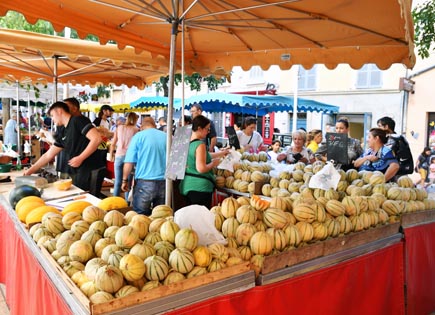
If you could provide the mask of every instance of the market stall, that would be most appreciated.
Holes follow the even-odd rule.
[[[407,302],[407,314],[428,314],[433,312],[435,308],[434,298],[435,286],[435,271],[434,267],[435,263],[435,244],[434,240],[435,230],[435,211],[427,213],[421,213],[415,216],[405,215],[403,219],[402,224],[405,242],[404,241],[405,271],[405,282]]]
[[[435,309],[435,301],[431,293],[433,284],[426,279],[433,278],[433,254],[435,231],[435,210],[404,214],[402,221],[313,243],[296,249],[292,251],[266,257],[263,269],[254,281],[253,271],[232,274],[231,278],[223,278],[211,283],[201,282],[199,286],[190,283],[162,289],[157,297],[152,293],[138,303],[138,298],[116,300],[108,306],[90,308],[86,301],[72,286],[71,281],[42,249],[35,243],[26,227],[18,219],[5,197],[13,184],[2,184],[0,203],[0,238],[8,242],[2,242],[0,248],[0,282],[7,284],[6,299],[12,314],[27,314],[32,312],[38,314],[154,314],[158,313],[181,314],[238,314],[251,312],[285,314],[289,304],[295,313],[315,314],[319,313],[332,314],[348,313],[350,309],[353,314],[377,313],[382,314],[427,314]],[[63,192],[52,202],[61,204],[63,199],[82,193],[73,187],[71,191]],[[47,199],[53,198],[53,190],[47,188]],[[155,297],[149,301],[149,296]]]
[[[370,251],[320,269],[310,266],[305,266],[305,271],[296,265],[293,270],[288,270],[292,276],[241,292],[232,293],[221,296],[208,295],[205,300],[174,311],[170,314],[217,314],[223,312],[227,314],[237,314],[251,312],[262,314],[271,313],[282,314],[289,304],[296,313],[314,314],[321,312],[327,314],[347,313],[351,308],[353,314],[366,314],[372,312],[384,314],[396,314],[405,313],[405,299],[403,288],[405,281],[412,284],[413,290],[427,292],[422,297],[427,303],[422,304],[411,295],[407,296],[408,314],[424,314],[434,308],[433,296],[429,296],[431,282],[426,281],[430,275],[430,270],[425,269],[418,272],[422,277],[415,278],[409,272],[405,272],[404,261],[411,258],[405,255],[404,245],[400,237],[395,236],[379,241]],[[88,314],[62,279],[58,278],[36,245],[14,216],[8,205],[3,200],[0,213],[0,230],[2,239],[8,239],[8,243],[2,243],[0,250],[0,280],[7,285],[7,301],[11,309],[11,314]],[[418,226],[419,233],[433,238],[435,231],[435,223]],[[414,255],[413,259],[420,267],[421,255]],[[434,247],[430,240],[421,244]],[[322,263],[319,259],[314,265]]]

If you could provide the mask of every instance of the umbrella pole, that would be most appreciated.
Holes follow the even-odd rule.
[[[17,86],[16,89],[16,101],[17,111],[16,109],[17,125],[18,130],[17,133],[17,148],[18,154],[21,154],[20,135],[20,122],[19,103],[19,83],[20,82],[16,81]]]
[[[28,135],[29,141],[30,143],[31,135],[31,110],[30,97],[30,93],[28,90],[28,95],[26,96],[28,96],[27,100],[28,106],[28,133],[29,131]]]
[[[297,115],[298,109],[297,111],[298,101],[298,91],[299,73],[299,65],[295,65],[296,74],[295,79],[294,96],[293,115],[293,121],[292,132],[295,132],[297,129]]]
[[[168,122],[171,126],[171,128],[168,128],[166,133],[167,137],[166,152],[166,164],[168,167],[168,164],[172,141],[172,129],[173,111],[174,95],[175,79],[174,81],[175,73],[175,63],[176,47],[176,43],[178,28],[178,21],[173,19],[172,24],[171,36],[170,53],[169,76],[169,85],[168,102],[169,100],[168,109]],[[172,180],[167,178],[166,181],[165,197],[166,205],[172,206],[172,197],[173,189]]]
[[[54,93],[53,97],[54,97],[53,101],[56,102],[57,102],[58,98],[58,92],[57,88],[58,84],[58,56],[54,56],[54,76],[53,80],[54,86]]]

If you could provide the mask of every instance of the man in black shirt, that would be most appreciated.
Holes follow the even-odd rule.
[[[25,175],[31,175],[48,163],[63,150],[66,154],[66,158],[70,167],[70,174],[73,180],[74,185],[86,191],[90,189],[90,182],[92,170],[102,167],[100,159],[96,151],[101,141],[101,136],[97,130],[85,116],[72,116],[67,104],[63,102],[57,102],[52,105],[48,111],[48,115],[50,115],[57,126],[63,126],[57,134],[54,143],[47,152],[42,155],[25,173]]]
[[[399,162],[400,167],[393,181],[402,175],[411,174],[414,172],[414,162],[410,148],[408,142],[404,136],[395,133],[395,121],[390,117],[386,116],[378,119],[377,123],[378,127],[385,130],[387,134],[388,140],[385,146],[391,149]]]

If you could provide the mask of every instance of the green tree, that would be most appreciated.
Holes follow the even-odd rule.
[[[39,20],[33,25],[27,22],[22,14],[14,11],[9,11],[6,15],[0,18],[0,27],[10,29],[23,30],[38,33],[54,35],[54,30],[51,23],[43,20]]]
[[[418,54],[421,58],[428,58],[431,52],[435,50],[435,0],[429,0],[417,6],[412,12],[414,23],[415,33],[415,37],[414,39]]]
[[[194,73],[191,75],[186,75],[184,79],[185,79],[185,83],[189,86],[192,91],[201,91],[201,82],[207,82],[207,86],[210,91],[218,90],[216,89],[227,80],[225,77],[218,79],[214,75],[210,75],[206,77],[202,77],[199,73]],[[158,92],[163,91],[164,96],[168,97],[169,89],[168,85],[169,81],[169,76],[161,76],[158,82],[153,82]],[[178,72],[175,76],[174,81],[175,85],[179,85],[182,81],[182,76]]]
[[[22,30],[31,32],[51,35],[55,35],[59,36],[64,37],[66,31],[64,30],[56,34],[54,29],[51,23],[47,21],[42,20],[38,20],[35,24],[31,24],[26,21],[23,15],[17,12],[13,11],[9,11],[6,15],[0,18],[0,27],[11,29]],[[90,34],[84,39],[92,41],[97,42],[99,41],[97,36]],[[71,31],[70,38],[79,39],[77,32],[73,28]]]

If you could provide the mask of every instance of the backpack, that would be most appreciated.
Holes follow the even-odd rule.
[[[412,154],[409,145],[408,141],[402,135],[392,134],[388,136],[393,140],[391,148],[393,152],[399,163],[400,168],[396,175],[401,175],[412,174],[414,171],[414,164]]]

